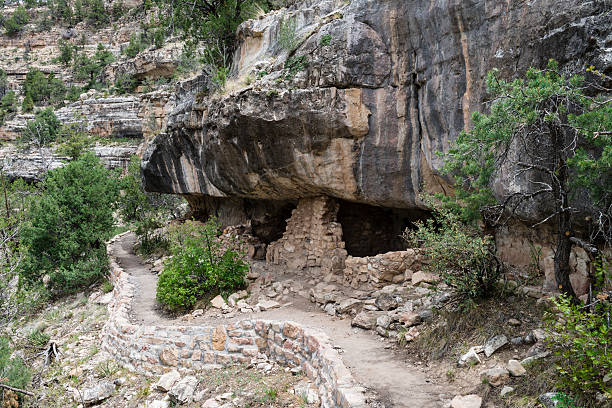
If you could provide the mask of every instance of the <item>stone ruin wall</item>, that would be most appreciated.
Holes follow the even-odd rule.
[[[404,251],[394,251],[374,256],[362,257],[356,257],[348,256],[345,262],[345,267],[343,271],[343,278],[345,284],[355,289],[364,290],[373,290],[378,289],[390,284],[402,284],[405,282],[411,282],[413,274],[420,271],[424,262],[423,256],[418,249],[408,249]]]
[[[282,238],[270,244],[267,249],[266,258],[267,262],[277,265],[286,265],[290,270],[303,271],[313,276],[324,277],[329,281],[339,281],[341,277],[347,253],[342,237],[342,227],[336,220],[339,207],[338,202],[330,197],[320,197],[301,199],[287,222],[286,230]]]
[[[302,272],[313,277],[323,278],[325,281],[343,283],[356,289],[365,290],[376,290],[392,283],[400,284],[411,279],[413,273],[420,271],[426,261],[418,249],[409,249],[401,251],[392,251],[371,256],[357,257],[348,255],[343,237],[343,226],[337,220],[339,204],[334,198],[322,196],[300,200],[287,223],[287,228],[282,238],[268,245],[266,252],[267,263],[286,266],[289,270]],[[554,274],[554,234],[552,230],[544,228],[536,230],[519,225],[512,225],[500,231],[496,236],[496,242],[498,253],[502,260],[510,266],[511,277],[521,280],[545,277],[544,290],[552,290],[556,288]],[[572,271],[570,278],[575,291],[580,296],[588,292],[589,286],[590,258],[582,248],[574,247],[571,255],[570,264]],[[535,256],[534,248],[540,248],[539,256]]]
[[[343,238],[343,227],[337,220],[339,204],[335,199],[322,196],[300,200],[287,223],[287,228],[282,238],[270,244],[267,249],[266,258],[268,263],[285,266],[292,271],[301,271],[310,276],[322,278],[326,281],[343,283],[356,289],[367,290],[375,290],[392,283],[400,283],[411,280],[413,272],[419,271],[423,262],[419,249],[408,249],[404,251],[393,251],[372,256],[356,257],[348,255]]]
[[[325,334],[314,329],[301,327],[298,323],[248,319],[233,323],[221,324],[214,326],[191,326],[187,325],[165,326],[149,326],[134,324],[129,316],[136,288],[130,281],[130,275],[121,268],[112,254],[112,244],[121,234],[111,240],[107,246],[111,269],[110,280],[114,287],[113,298],[109,306],[109,317],[102,331],[102,348],[112,355],[125,367],[137,372],[153,375],[159,375],[175,369],[184,372],[218,368],[232,364],[248,363],[261,352],[280,364],[292,367],[300,367],[306,376],[317,385],[323,408],[363,408],[367,406],[364,395],[365,389],[356,382]]]

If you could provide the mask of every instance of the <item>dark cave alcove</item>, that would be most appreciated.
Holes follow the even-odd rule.
[[[349,255],[357,257],[373,256],[378,254],[406,249],[407,245],[401,236],[406,228],[410,228],[415,221],[428,218],[429,214],[425,211],[387,208],[345,201],[341,201],[337,217],[338,222],[342,225],[343,237],[346,249]]]
[[[224,198],[192,195],[186,197],[191,210],[187,218],[192,218],[204,222],[211,216],[215,215],[224,227],[234,225],[244,225],[250,223],[252,234],[258,238],[264,243],[268,244],[281,238],[286,229],[287,221],[291,216],[292,212],[297,207],[297,202],[289,201],[259,200],[236,198]]]

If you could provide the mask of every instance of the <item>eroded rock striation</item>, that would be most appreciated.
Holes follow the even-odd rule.
[[[152,190],[181,194],[280,200],[323,195],[386,207],[409,208],[419,207],[416,195],[424,182],[430,189],[443,188],[444,183],[435,175],[441,164],[435,153],[444,149],[468,123],[470,113],[483,105],[485,73],[498,67],[507,78],[524,72],[529,66],[542,66],[551,57],[574,69],[592,64],[608,71],[612,66],[609,38],[611,17],[605,13],[606,1],[584,3],[580,8],[572,1],[543,1],[532,3],[490,3],[482,1],[442,1],[434,3],[401,0],[373,1],[311,0],[245,23],[238,30],[240,45],[235,57],[235,92],[197,99],[193,94],[171,115],[168,133],[159,136],[151,146],[144,167],[146,184]],[[296,18],[298,49],[288,54],[279,43],[279,28],[283,19]],[[291,64],[298,65],[293,78],[277,82]]]

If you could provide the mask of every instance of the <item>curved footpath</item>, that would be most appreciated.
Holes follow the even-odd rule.
[[[449,390],[427,379],[422,371],[405,363],[391,350],[387,350],[377,336],[351,327],[348,319],[335,319],[322,312],[291,306],[264,312],[243,314],[231,319],[197,319],[188,323],[163,317],[157,312],[155,302],[156,277],[133,252],[135,237],[130,233],[123,233],[112,239],[107,246],[111,265],[111,280],[114,285],[113,300],[109,306],[109,319],[103,330],[103,347],[131,370],[149,374],[160,374],[175,368],[185,371],[215,368],[228,364],[249,362],[257,353],[264,353],[272,360],[291,367],[300,366],[308,377],[318,386],[323,407],[366,407],[365,388],[374,390],[392,407],[443,407],[443,401],[450,399]]]

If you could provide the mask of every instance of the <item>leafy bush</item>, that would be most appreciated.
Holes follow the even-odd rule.
[[[309,64],[307,57],[304,55],[300,56],[296,56],[288,58],[285,62],[284,67],[287,71],[284,78],[288,80],[292,79],[297,73],[307,68]]]
[[[480,231],[462,222],[458,214],[446,208],[434,204],[433,200],[426,198],[426,202],[433,207],[433,217],[425,222],[416,222],[416,230],[407,229],[404,235],[405,239],[412,244],[421,245],[426,256],[431,262],[423,268],[428,272],[439,275],[444,283],[453,289],[455,301],[461,303],[465,306],[470,306],[476,299],[491,295],[495,284],[500,275],[500,265],[494,254],[494,242],[492,237],[481,235]]]
[[[162,28],[158,28],[160,29],[155,30],[153,34],[153,43],[157,49],[163,47],[166,37],[166,30]]]
[[[105,24],[109,23],[108,13],[105,8],[103,0],[91,0],[88,2],[88,6],[87,20],[90,25],[97,27],[99,27]]]
[[[59,39],[58,44],[60,54],[57,58],[57,61],[61,63],[66,66],[72,61],[74,55],[75,47],[73,44],[62,39]]]
[[[610,297],[611,292],[601,292],[590,307],[578,305],[568,296],[563,296],[553,299],[556,310],[556,315],[550,315],[548,323],[549,334],[548,343],[562,359],[563,364],[557,367],[562,388],[581,398],[585,404],[595,403],[595,397],[598,392],[610,395],[612,391],[608,380],[603,379],[612,373],[612,356],[609,351],[612,346],[612,330],[610,326],[609,316],[612,311],[612,305]],[[610,277],[609,264],[599,264],[596,268],[596,275]]]
[[[0,97],[4,96],[5,94],[8,90],[8,84],[7,75],[5,71],[0,68]]]
[[[22,108],[23,112],[30,112],[32,111],[34,107],[34,103],[32,97],[29,95],[25,95],[24,99],[22,103]]]
[[[297,21],[296,17],[291,17],[281,21],[279,32],[279,43],[283,49],[289,52],[293,51],[296,47],[298,43],[297,38],[296,32],[297,26]]]
[[[4,27],[7,34],[11,36],[15,35],[20,32],[23,28],[29,21],[29,15],[27,11],[24,7],[20,5],[13,13],[9,18],[4,21]]]
[[[50,339],[50,336],[42,331],[40,328],[36,328],[27,337],[30,344],[39,348],[43,347],[47,345]]]
[[[48,103],[61,103],[66,93],[66,89],[63,82],[52,74],[47,75],[36,69],[32,69],[26,74],[26,78],[23,85],[23,91],[25,98],[29,98],[33,104]]]
[[[112,5],[111,13],[113,21],[114,20],[119,20],[126,12],[126,8],[123,2],[121,1],[114,1]]]
[[[321,37],[320,44],[322,46],[326,46],[330,45],[332,37],[331,34],[326,34]]]
[[[23,360],[17,357],[11,358],[12,351],[7,337],[0,337],[0,380],[10,386],[23,389],[26,388],[30,381],[31,377],[31,370],[24,364]]]
[[[87,121],[85,115],[75,115],[75,121],[73,122],[62,125],[58,136],[58,140],[60,143],[56,150],[56,153],[68,157],[72,160],[75,160],[85,152],[87,148],[91,146],[93,142],[93,138],[87,131]]]
[[[22,135],[22,139],[27,142],[32,142],[40,146],[48,145],[50,143],[56,141],[58,135],[61,127],[61,123],[54,113],[52,108],[49,107],[37,113],[34,120],[28,121]]]
[[[134,92],[138,85],[138,81],[131,75],[126,73],[127,74],[120,74],[116,77],[113,88],[114,88],[114,93],[121,95]]]
[[[150,45],[146,35],[142,33],[138,34],[133,34],[130,36],[130,40],[128,45],[123,51],[124,54],[129,57],[132,58],[139,54],[140,52],[145,50]]]
[[[39,281],[46,274],[50,276],[49,288],[56,294],[70,293],[96,282],[107,273],[107,260],[105,250],[105,241],[109,239],[114,227],[113,212],[116,206],[118,191],[117,182],[94,154],[86,153],[76,160],[69,163],[64,167],[50,171],[44,180],[42,194],[30,211],[30,221],[23,227],[22,242],[29,248],[22,274],[25,280],[31,283]]]
[[[17,111],[17,103],[16,96],[14,91],[10,91],[5,93],[0,100],[0,125],[3,124],[6,119]]]
[[[248,268],[247,264],[242,260],[243,255],[240,251],[237,243],[229,243],[225,249],[219,238],[220,225],[215,218],[211,218],[204,224],[192,221],[188,221],[181,225],[169,227],[169,233],[171,240],[171,250],[172,257],[166,263],[158,281],[157,290],[157,300],[170,310],[187,310],[192,308],[198,300],[220,294],[226,295],[245,286],[245,279]]]
[[[145,192],[141,180],[140,167],[141,159],[137,156],[133,156],[130,161],[127,174],[122,177],[120,181],[121,195],[119,199],[119,213],[123,221],[135,226],[135,232],[139,239],[137,251],[146,255],[161,251],[167,251],[169,243],[166,237],[155,233],[155,229],[161,228],[169,218],[175,218],[180,215],[176,210],[180,205],[182,199],[176,196],[163,194]]]

